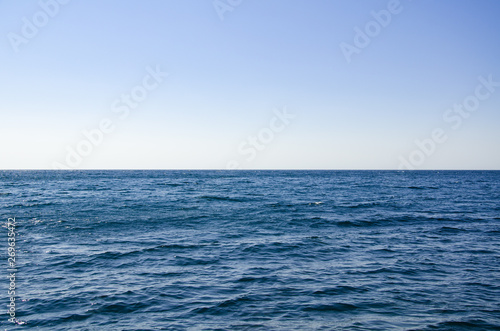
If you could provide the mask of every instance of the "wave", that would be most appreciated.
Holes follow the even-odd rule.
[[[469,230],[454,227],[446,226],[442,226],[438,231],[438,232],[443,233],[455,233],[466,232]]]
[[[93,309],[90,309],[89,312],[91,314],[112,314],[121,313],[119,314],[128,313],[133,313],[139,310],[144,309],[150,307],[150,304],[141,301],[137,302],[133,302],[127,301],[128,302],[121,301],[107,304],[103,304]]]
[[[327,312],[331,311],[338,312],[343,312],[355,310],[360,308],[357,306],[352,304],[342,303],[336,303],[332,304],[327,304],[311,305],[306,307],[302,309],[303,311],[314,312],[314,311],[321,312]]]
[[[351,293],[363,293],[368,291],[370,290],[365,287],[361,287],[343,286],[336,286],[338,287],[328,288],[323,288],[323,289],[315,291],[311,294],[320,296],[324,295],[328,296],[333,295],[339,295]]]
[[[251,302],[259,301],[259,297],[254,298],[250,295],[242,295],[235,298],[232,298],[220,301],[210,306],[200,307],[192,309],[191,312],[197,314],[203,314],[220,315],[226,313],[232,309],[236,309],[245,304]]]
[[[42,202],[28,201],[30,202],[11,204],[13,205],[4,206],[7,208],[23,208],[38,207],[53,206],[57,204],[54,202]]]
[[[94,254],[90,256],[92,260],[107,260],[112,259],[112,260],[133,255],[139,255],[144,253],[159,252],[165,250],[170,250],[174,251],[183,250],[190,250],[199,248],[204,246],[200,245],[188,244],[184,245],[180,244],[162,244],[157,246],[139,249],[133,250],[127,252],[111,251],[102,252]]]
[[[423,190],[430,189],[435,190],[439,189],[438,187],[428,186],[410,186],[406,188],[410,189]]]
[[[374,202],[361,202],[353,204],[341,205],[339,205],[339,207],[350,208],[354,209],[361,208],[368,208],[376,206],[380,206],[384,204],[384,202],[376,201]]]
[[[156,183],[156,186],[160,186],[177,187],[183,186],[189,183]]]
[[[245,202],[252,201],[252,199],[248,198],[239,198],[226,196],[210,195],[201,195],[203,196],[199,196],[198,199],[212,201],[220,201],[239,202]]]
[[[426,270],[422,270],[406,268],[396,267],[383,267],[381,268],[369,270],[364,270],[362,269],[354,271],[347,271],[347,274],[361,274],[365,275],[384,274],[390,274],[411,275],[417,275],[418,273],[422,273],[426,272]]]
[[[460,223],[477,220],[476,218],[472,219],[464,218],[438,217],[415,215],[407,215],[388,217],[375,217],[371,219],[359,219],[336,221],[335,224],[341,227],[362,227],[383,226],[398,225],[406,223],[412,223],[441,222],[454,222],[452,223],[460,222]],[[466,232],[470,230],[448,226],[443,226],[437,231],[442,232]],[[434,228],[427,231],[434,232]]]
[[[342,221],[338,221],[334,223],[339,227],[367,227],[382,226],[393,225],[395,221],[387,220],[346,220]]]
[[[262,243],[254,244],[248,247],[243,248],[241,251],[245,253],[279,253],[284,252],[289,253],[294,250],[298,249],[306,244],[301,243],[297,243],[275,242],[269,243]]]
[[[265,205],[265,206],[273,208],[288,207],[297,207],[298,205],[290,203],[281,202],[278,202],[274,203],[269,203]]]
[[[268,277],[265,276],[261,277],[254,277],[246,276],[248,277],[243,277],[236,280],[236,282],[249,283],[253,282],[258,283],[270,283],[274,284],[279,280],[278,277],[274,276]]]
[[[446,321],[431,325],[427,325],[424,329],[412,329],[408,331],[415,331],[420,330],[425,331],[429,330],[452,331],[458,331],[481,330],[500,330],[500,324],[492,324],[480,319],[472,319],[464,321]]]

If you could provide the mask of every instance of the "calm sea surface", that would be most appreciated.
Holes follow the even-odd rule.
[[[36,329],[43,330],[500,330],[500,172],[488,171],[90,171],[2,171],[0,175],[0,214],[4,235],[0,236],[2,266],[0,327],[10,330]],[[8,323],[7,220],[15,216],[17,233],[16,316],[20,325]]]

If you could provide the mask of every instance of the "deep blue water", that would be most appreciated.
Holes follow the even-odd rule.
[[[3,225],[10,216],[17,220],[17,317],[22,325],[7,323],[7,277],[0,283],[2,312],[0,319],[1,329],[85,330],[500,330],[500,172],[487,171],[78,171],[2,171],[0,175],[0,216]],[[7,276],[7,230],[4,225],[1,243],[2,275]]]

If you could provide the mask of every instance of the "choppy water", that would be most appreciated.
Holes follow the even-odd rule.
[[[0,171],[0,215],[3,225],[9,216],[17,219],[18,242],[17,315],[23,325],[14,326],[7,322],[7,313],[0,315],[2,328],[52,330],[460,330],[500,330],[500,172],[438,171],[126,171]],[[7,252],[7,229],[2,228],[1,257],[6,270]],[[0,284],[3,311],[7,311],[7,279]]]

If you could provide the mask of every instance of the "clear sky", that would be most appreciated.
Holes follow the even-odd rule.
[[[224,169],[228,168],[257,169],[500,169],[500,2],[496,0],[399,0],[383,1],[297,0],[152,0],[146,1],[48,0],[34,1],[0,0],[0,133],[0,169]]]

